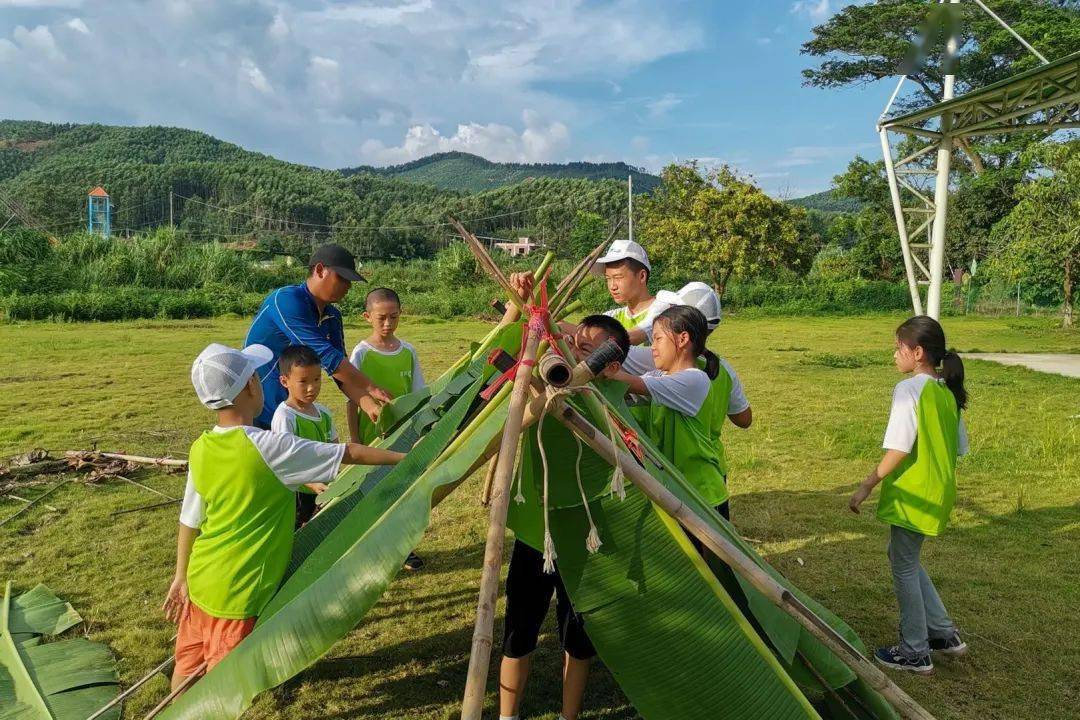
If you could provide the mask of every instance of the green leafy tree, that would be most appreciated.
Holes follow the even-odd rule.
[[[807,265],[815,250],[805,211],[774,200],[726,166],[705,173],[694,163],[670,165],[663,170],[661,186],[639,203],[640,235],[651,255],[664,264],[666,273],[686,277],[707,278],[722,298],[730,280],[746,278],[786,268],[799,269]]]
[[[568,241],[565,246],[565,251],[558,254],[571,258],[580,258],[585,256],[606,238],[608,230],[608,223],[599,214],[592,212],[579,212],[575,220],[574,226],[570,233]]]
[[[1059,289],[1060,293],[1055,299],[1062,303],[1063,326],[1070,327],[1074,323],[1075,284],[1080,271],[1080,139],[1063,144],[1038,146],[1030,153],[1042,171],[1017,189],[1018,202],[1012,210],[993,230],[994,241],[1002,248],[994,263],[994,268],[1013,281],[1021,281],[1047,291],[1051,288]]]

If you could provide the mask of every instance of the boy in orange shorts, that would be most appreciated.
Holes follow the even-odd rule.
[[[176,571],[163,607],[170,621],[179,622],[172,686],[177,689],[191,676],[209,670],[253,630],[257,617],[278,588],[291,555],[296,510],[294,491],[303,484],[332,482],[342,464],[396,464],[404,454],[355,444],[320,443],[253,427],[254,419],[263,407],[263,392],[256,369],[273,359],[270,350],[257,344],[239,351],[216,343],[207,347],[192,365],[192,381],[200,401],[218,414],[217,425],[193,442],[189,457],[189,472],[178,532]]]

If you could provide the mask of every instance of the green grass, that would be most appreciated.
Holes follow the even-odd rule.
[[[973,403],[968,418],[973,452],[961,462],[959,502],[950,531],[927,546],[926,565],[973,649],[966,659],[940,661],[934,677],[896,680],[939,718],[1070,718],[1080,697],[1080,587],[1075,573],[1080,524],[1075,482],[1080,470],[1080,381],[973,361],[967,368]],[[727,319],[711,343],[739,370],[755,409],[755,425],[747,432],[727,430],[735,523],[782,572],[851,623],[869,645],[892,640],[897,617],[885,555],[886,530],[868,513],[857,517],[846,511],[846,497],[877,459],[892,386],[899,378],[888,360],[898,315],[858,318]],[[0,325],[1,453],[12,454],[40,445],[55,451],[88,447],[180,455],[212,418],[193,399],[188,377],[191,359],[209,341],[239,342],[247,327],[243,320]],[[365,622],[308,671],[258,700],[250,718],[453,718],[464,682],[487,514],[478,506],[479,478],[473,478],[438,508],[420,551],[430,563],[422,572],[399,577]],[[169,654],[172,631],[158,610],[173,567],[175,508],[111,516],[113,510],[157,502],[160,498],[126,483],[68,484],[47,499],[59,512],[37,506],[0,530],[0,579],[11,578],[21,590],[43,581],[82,612],[91,638],[108,642],[120,659],[122,679],[128,684]],[[1080,352],[1080,333],[1054,329],[1054,319],[948,319],[950,343],[961,349]],[[407,320],[401,334],[419,347],[428,375],[435,376],[487,327],[481,323]],[[524,708],[528,717],[553,718],[559,704],[558,653],[548,626]],[[607,672],[598,666],[587,694],[587,718],[636,718]],[[143,470],[135,479],[174,496],[181,492],[184,478]],[[129,705],[127,717],[139,717],[165,692],[161,678]],[[21,508],[21,503],[0,497],[0,518]],[[323,401],[340,411],[340,397],[328,386]],[[348,327],[349,344],[361,338],[362,328]],[[19,493],[31,498],[41,487]]]

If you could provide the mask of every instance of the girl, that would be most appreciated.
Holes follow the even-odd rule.
[[[924,568],[920,565],[920,551],[925,538],[939,535],[945,528],[956,496],[955,469],[957,456],[967,453],[966,431],[959,412],[967,406],[963,364],[956,352],[946,350],[945,336],[939,323],[928,316],[916,316],[901,324],[896,331],[895,365],[901,373],[913,375],[896,385],[883,446],[886,455],[850,498],[849,507],[855,513],[878,483],[883,483],[876,515],[891,527],[888,552],[900,614],[900,643],[876,650],[875,659],[884,666],[926,674],[932,670],[931,650],[950,655],[962,655],[967,649]]]
[[[699,416],[710,394],[711,383],[721,370],[719,358],[704,346],[709,329],[704,315],[696,308],[684,305],[676,305],[661,312],[654,321],[651,354],[655,370],[640,376],[621,371],[612,378],[627,384],[631,393],[650,398],[650,404],[636,409],[634,413],[646,432],[657,444],[660,451],[681,469],[705,500],[726,516],[728,494],[717,446]],[[698,368],[698,357],[704,358],[705,369]]]

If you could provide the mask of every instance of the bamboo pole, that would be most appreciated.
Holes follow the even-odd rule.
[[[607,437],[572,408],[560,400],[556,417],[595,451],[613,465],[618,463],[627,478],[643,492],[649,499],[677,521],[730,567],[750,583],[769,600],[799,622],[807,631],[830,649],[861,679],[887,699],[904,720],[934,720],[933,716],[895,684],[845,639],[729,540],[711,527],[673,493],[650,475],[631,455],[616,448]]]
[[[495,472],[498,458],[497,452],[492,458],[488,466],[485,476],[480,498],[480,502],[483,507],[489,507],[491,499],[493,485],[495,476]]]
[[[62,480],[54,486],[29,502],[22,508],[2,521],[0,521],[0,528],[9,522],[20,516],[40,501],[57,490],[61,487],[71,482],[71,480]]]
[[[552,295],[550,304],[556,314],[557,313],[589,273],[597,260],[617,234],[622,225],[621,218],[615,225],[608,237],[598,245],[565,276]]]
[[[208,664],[204,661],[191,675],[186,678],[182,684],[173,690],[156,706],[146,715],[144,716],[143,720],[151,720],[159,714],[177,697],[188,689],[206,672]]]
[[[169,665],[174,660],[171,656],[148,673],[131,686],[87,718],[86,720],[95,720],[106,713],[109,710],[122,702]]]
[[[66,451],[65,456],[69,458],[82,459],[86,460],[88,455],[91,458],[97,456],[102,458],[120,460],[140,464],[155,465],[169,467],[186,468],[188,464],[187,460],[164,457],[159,458],[115,453],[92,451]]]
[[[461,720],[480,720],[486,693],[486,683],[493,640],[493,628],[503,550],[506,518],[516,454],[535,361],[541,337],[526,326],[525,348],[518,366],[510,399],[509,413],[502,435],[494,477],[480,593],[462,709]]]

